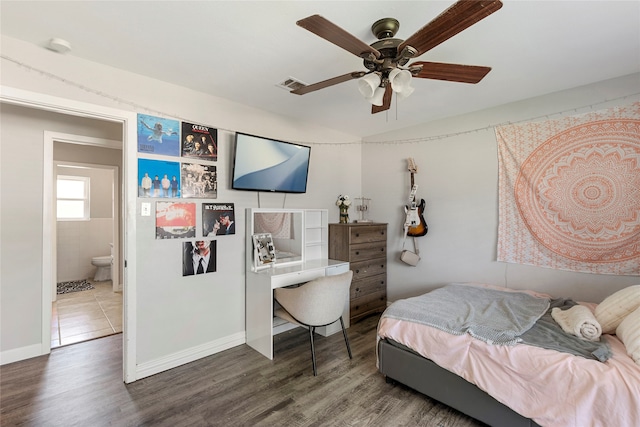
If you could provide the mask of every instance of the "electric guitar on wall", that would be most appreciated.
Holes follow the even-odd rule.
[[[414,162],[413,158],[408,158],[408,168],[411,174],[411,189],[409,197],[409,205],[404,207],[406,216],[405,223],[406,234],[413,237],[417,237],[426,235],[428,231],[428,227],[424,218],[423,214],[426,203],[425,203],[424,199],[420,199],[420,203],[416,203],[416,198],[417,186],[414,181],[414,174],[417,173],[417,167]]]

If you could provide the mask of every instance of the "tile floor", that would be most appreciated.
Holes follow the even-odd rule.
[[[93,284],[94,289],[57,295],[57,300],[53,302],[52,311],[51,334],[51,347],[53,348],[98,338],[122,332],[122,317],[123,305],[122,292],[112,292],[112,281],[96,282],[87,280]]]

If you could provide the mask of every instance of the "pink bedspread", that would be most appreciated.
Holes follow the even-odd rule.
[[[464,378],[523,416],[532,419],[541,426],[582,427],[597,426],[640,427],[640,368],[626,353],[623,343],[613,335],[605,335],[611,347],[614,356],[605,363],[551,350],[520,344],[513,346],[503,346],[487,344],[468,335],[455,336],[428,326],[382,317],[378,329],[378,337],[390,338],[405,345],[444,368]]]

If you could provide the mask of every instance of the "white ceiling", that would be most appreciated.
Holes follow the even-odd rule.
[[[455,2],[447,1],[9,1],[1,0],[0,9],[2,34],[44,47],[53,36],[64,39],[72,44],[71,55],[179,85],[300,120],[307,120],[354,135],[366,136],[482,109],[640,71],[640,1],[533,1],[505,0],[502,9],[421,56],[417,60],[489,66],[494,69],[477,85],[414,78],[415,91],[408,99],[393,101],[390,111],[371,115],[371,106],[358,92],[356,80],[300,96],[291,94],[276,85],[291,76],[309,84],[354,71],[364,70],[362,60],[296,25],[295,21],[313,14],[320,14],[368,44],[376,41],[370,30],[372,23],[381,18],[394,17],[401,23],[397,38],[405,39]]]

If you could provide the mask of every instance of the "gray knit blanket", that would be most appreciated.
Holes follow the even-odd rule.
[[[504,291],[459,284],[451,284],[420,296],[396,301],[386,309],[382,316],[428,325],[455,335],[469,334],[474,337],[490,344],[505,345],[513,345],[521,341],[520,336],[532,327],[537,320],[545,314],[551,302],[547,299],[538,298],[525,293]]]

